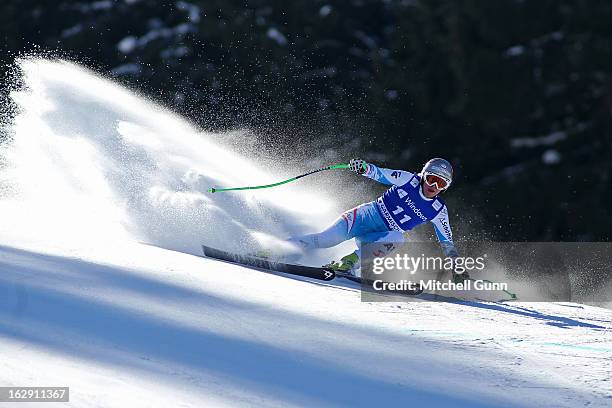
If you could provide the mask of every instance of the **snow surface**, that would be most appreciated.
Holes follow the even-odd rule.
[[[30,59],[19,62],[26,88],[11,94],[20,111],[5,131],[12,139],[2,150],[0,217],[0,386],[70,386],[71,403],[53,406],[194,406],[410,406],[498,406],[603,407],[611,404],[612,311],[573,303],[494,303],[451,300],[436,303],[426,296],[411,302],[361,302],[358,287],[346,282],[324,283],[269,274],[196,256],[202,243],[228,249],[248,249],[255,243],[325,226],[338,213],[335,205],[293,185],[263,192],[206,194],[206,187],[275,181],[286,174],[284,168],[263,168],[215,140],[222,136],[203,133],[179,117],[89,71],[68,62]]]

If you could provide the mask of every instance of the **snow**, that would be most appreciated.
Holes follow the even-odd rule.
[[[556,131],[544,136],[538,137],[534,137],[516,138],[511,141],[511,145],[516,148],[525,147],[531,148],[540,146],[544,146],[553,145],[567,138],[567,133],[563,131]]]
[[[160,38],[170,38],[175,33],[172,29],[165,27],[156,28],[152,29],[142,36],[137,40],[138,46],[143,47],[147,45],[147,44]]]
[[[112,2],[109,0],[104,0],[102,1],[96,1],[92,3],[91,4],[91,8],[94,10],[106,10],[112,8],[113,6]]]
[[[192,23],[196,23],[200,22],[201,16],[200,17],[201,12],[200,8],[197,6],[188,2],[182,1],[178,1],[176,4],[177,9],[188,12],[188,18]]]
[[[68,38],[78,34],[83,31],[83,25],[81,24],[77,24],[75,25],[62,31],[61,36],[63,38]]]
[[[398,95],[398,91],[396,90],[388,90],[386,91],[385,92],[385,97],[389,100],[393,100],[397,99]]]
[[[124,37],[117,45],[117,49],[124,54],[128,54],[134,51],[137,47],[144,48],[151,42],[160,39],[167,39],[173,36],[181,37],[191,32],[195,31],[195,26],[190,23],[182,23],[172,28],[163,27],[163,23],[156,19],[154,19],[149,22],[152,27],[147,33],[140,37],[130,36]],[[180,47],[176,49],[186,49],[186,47]],[[184,56],[185,54],[179,55]]]
[[[76,4],[69,6],[80,11],[83,13],[90,13],[93,11],[103,11],[111,9],[113,6],[113,2],[109,0],[100,0],[102,1],[82,2],[74,2]]]
[[[195,27],[193,24],[189,23],[182,23],[173,28],[176,35],[181,36],[195,31]]]
[[[337,75],[338,71],[336,67],[331,66],[329,67],[325,67],[317,69],[313,69],[305,72],[302,77],[307,80],[327,78],[331,78]]]
[[[127,64],[123,64],[112,69],[111,72],[112,74],[117,76],[124,75],[136,75],[142,72],[142,68],[140,64],[133,63],[129,63]]]
[[[426,296],[410,302],[361,302],[358,287],[344,281],[324,283],[265,273],[196,256],[202,243],[228,249],[247,249],[254,241],[325,226],[339,212],[335,205],[295,185],[274,190],[210,195],[206,187],[282,180],[283,168],[262,168],[247,155],[219,144],[219,135],[202,132],[174,114],[72,63],[31,59],[20,62],[27,88],[11,94],[20,111],[10,129],[13,140],[2,149],[2,195],[0,199],[0,328],[0,385],[70,386],[71,403],[56,406],[164,407],[171,406],[383,406],[387,405],[605,407],[611,400],[612,314],[608,309],[572,303],[499,303],[451,300],[436,303]]]
[[[277,29],[273,27],[272,27],[267,30],[267,37],[273,40],[280,46],[284,46],[287,44],[287,40],[285,36]]]
[[[332,10],[333,12],[333,8],[331,5],[327,4],[325,5],[323,5],[319,10],[319,15],[324,18],[331,14]]]
[[[165,59],[170,58],[180,58],[184,57],[190,53],[190,49],[188,47],[184,46],[178,46],[180,47],[166,49],[162,51],[161,50],[160,56]]]
[[[507,56],[514,57],[522,55],[525,51],[525,47],[521,45],[517,45],[511,47],[507,49],[505,53]]]
[[[364,45],[370,49],[377,49],[378,47],[376,40],[372,37],[367,35],[367,34],[360,30],[357,30],[353,32],[354,36],[361,41]]]
[[[71,254],[56,255],[1,246],[0,312],[4,323],[0,329],[0,342],[6,353],[0,365],[0,381],[4,384],[43,383],[70,387],[73,405],[136,406],[271,405],[334,405],[369,406],[376,404],[418,403],[451,406],[576,406],[580,405],[605,406],[609,387],[611,340],[606,331],[612,326],[612,317],[607,310],[573,304],[502,304],[414,302],[410,303],[360,303],[357,289],[347,285],[324,285],[261,273],[234,266],[145,245],[134,244],[117,247],[108,244],[103,251],[81,249]],[[133,397],[144,394],[143,401]]]
[[[546,164],[552,165],[554,164],[558,164],[561,160],[561,154],[555,149],[548,149],[543,153],[542,157],[542,161]]]
[[[133,36],[128,36],[124,38],[117,44],[117,46],[118,50],[125,54],[131,53],[136,47],[137,45],[137,38]]]

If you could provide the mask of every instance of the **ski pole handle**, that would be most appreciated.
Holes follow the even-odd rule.
[[[206,191],[213,193],[217,192],[232,191],[243,190],[260,189],[273,187],[285,184],[310,175],[323,171],[335,169],[347,169],[350,167],[349,164],[336,164],[313,170],[308,172],[294,177],[292,178],[275,183],[264,185],[243,187],[225,188],[211,188]]]

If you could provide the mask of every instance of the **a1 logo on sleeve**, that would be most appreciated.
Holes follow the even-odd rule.
[[[347,227],[347,235],[351,230],[354,225],[356,216],[357,214],[357,208],[348,211],[342,214],[341,217],[346,221]]]
[[[419,182],[416,177],[413,177],[411,181],[410,182],[411,186],[414,187],[418,187],[416,186],[420,183]]]
[[[437,200],[436,200],[432,203],[432,207],[437,211],[441,209],[440,208],[442,207],[442,204]]]

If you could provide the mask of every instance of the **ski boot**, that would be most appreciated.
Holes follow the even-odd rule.
[[[352,272],[355,265],[359,262],[359,256],[354,252],[350,254],[341,258],[340,262],[333,261],[328,264],[322,267],[335,271],[333,272],[340,272],[349,274],[353,275],[354,273]]]

